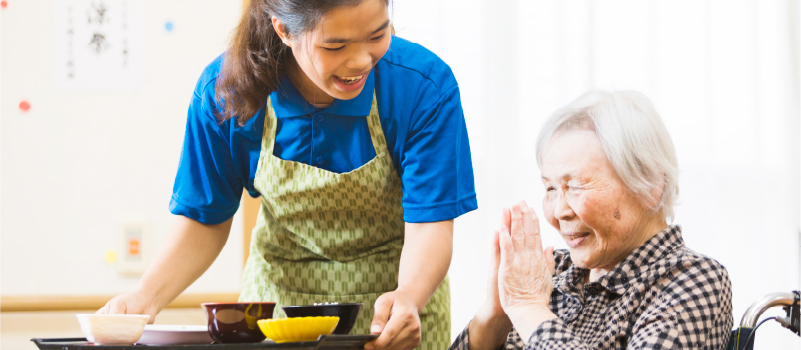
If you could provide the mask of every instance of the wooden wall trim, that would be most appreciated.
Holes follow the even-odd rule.
[[[0,312],[54,311],[83,310],[95,310],[104,306],[113,296],[92,295],[86,296],[30,295],[7,295],[5,296],[0,296]],[[200,304],[206,302],[236,302],[239,297],[239,293],[217,293],[215,294],[182,294],[166,307],[169,308],[191,308],[200,307]]]

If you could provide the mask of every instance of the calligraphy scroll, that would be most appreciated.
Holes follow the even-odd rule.
[[[133,89],[141,87],[144,81],[144,1],[138,0],[55,0],[55,78],[58,85],[68,89]]]

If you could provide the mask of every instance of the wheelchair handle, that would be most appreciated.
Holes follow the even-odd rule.
[[[753,303],[746,311],[740,323],[740,327],[754,328],[760,316],[768,309],[777,306],[786,306],[788,307],[793,305],[795,296],[794,293],[771,293],[762,297]]]

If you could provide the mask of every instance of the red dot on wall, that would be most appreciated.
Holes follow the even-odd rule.
[[[3,9],[7,8],[8,5],[7,1],[0,1],[0,7],[4,8]]]
[[[23,100],[23,101],[20,102],[19,107],[21,110],[27,112],[30,108],[31,107],[29,103],[29,102]]]

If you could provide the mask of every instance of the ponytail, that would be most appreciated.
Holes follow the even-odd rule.
[[[240,125],[254,116],[265,102],[270,93],[276,90],[284,70],[284,57],[286,53],[286,47],[272,25],[272,16],[262,7],[262,1],[256,0],[250,0],[234,32],[228,49],[224,55],[222,72],[216,83],[216,99],[222,107],[216,116],[221,122],[235,117]]]

